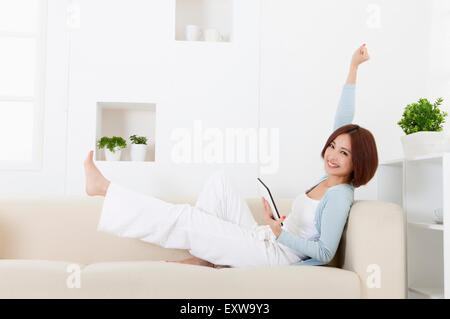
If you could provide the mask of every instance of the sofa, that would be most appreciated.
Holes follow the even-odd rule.
[[[405,218],[402,209],[396,204],[377,201],[354,201],[336,254],[329,264],[321,266],[287,266],[240,268],[203,266],[166,262],[165,260],[180,260],[191,256],[186,250],[164,248],[135,239],[114,236],[97,230],[104,197],[72,196],[13,196],[1,195],[0,200],[0,298],[141,298],[222,299],[275,298],[286,299],[309,298],[406,298]],[[257,222],[264,225],[261,201],[256,198],[246,200]],[[289,213],[292,199],[277,199],[277,206],[285,215]],[[171,200],[174,204],[184,202]]]

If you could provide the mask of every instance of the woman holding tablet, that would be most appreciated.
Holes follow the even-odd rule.
[[[269,225],[258,226],[245,202],[234,189],[231,183],[222,172],[216,173],[206,182],[195,206],[184,204],[172,204],[153,197],[132,191],[106,179],[93,163],[93,151],[90,151],[85,161],[86,191],[89,196],[105,196],[101,216],[97,229],[120,236],[136,238],[168,248],[187,249],[194,257],[180,262],[207,266],[222,265],[237,267],[293,265],[321,265],[329,263],[337,250],[350,208],[353,203],[354,188],[367,184],[374,175],[378,165],[376,144],[372,134],[367,130],[357,125],[353,124],[356,76],[359,65],[369,59],[367,48],[363,45],[354,52],[351,61],[348,77],[343,89],[335,117],[334,130],[324,145],[321,155],[324,160],[325,175],[311,188],[295,198],[289,218],[274,220],[269,204],[263,200],[265,218]]]

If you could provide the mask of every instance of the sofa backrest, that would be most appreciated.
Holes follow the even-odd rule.
[[[186,250],[167,249],[146,243],[137,239],[117,237],[97,230],[97,226],[100,216],[104,197],[72,196],[0,196],[0,259],[39,259],[69,261],[81,264],[87,264],[106,261],[155,260],[176,260],[190,256]]]
[[[5,196],[0,196],[0,259],[38,259],[68,261],[81,264],[108,261],[153,260],[177,260],[191,256],[187,250],[167,249],[135,239],[118,237],[96,230],[104,198],[83,196]],[[405,294],[406,264],[404,213],[398,205],[376,201],[356,201],[352,206],[337,253],[331,263],[326,267],[336,267],[356,272],[360,276],[362,297],[386,296],[386,291],[395,298],[403,298]],[[256,198],[246,200],[256,220],[260,225],[265,224],[263,217],[261,200]],[[276,199],[277,207],[283,215],[289,215],[292,199]],[[169,200],[174,203],[182,203],[186,201],[177,201]],[[378,284],[383,285],[383,289],[377,289]]]

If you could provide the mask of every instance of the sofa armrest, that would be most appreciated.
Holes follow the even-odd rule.
[[[341,242],[341,268],[352,271],[358,274],[361,280],[361,298],[406,298],[406,254],[405,215],[401,207],[395,204],[386,202],[361,200],[355,201],[351,209]]]

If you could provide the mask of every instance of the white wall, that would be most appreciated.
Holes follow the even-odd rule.
[[[144,165],[98,163],[106,177],[137,190],[163,197],[196,197],[209,173],[222,166],[202,163],[177,165],[171,162],[172,131],[181,127],[192,129],[194,120],[201,119],[204,127],[280,128],[280,167],[276,174],[264,176],[276,196],[291,197],[310,186],[324,171],[319,153],[332,128],[334,114],[352,52],[362,43],[367,43],[372,59],[360,67],[356,97],[357,101],[355,122],[371,130],[377,141],[381,161],[402,156],[400,140],[402,133],[396,122],[400,119],[404,106],[429,93],[429,54],[431,2],[421,0],[375,1],[357,0],[335,1],[257,0],[233,1],[233,41],[229,43],[191,43],[174,41],[175,25],[175,0],[80,0],[80,28],[69,30],[64,27],[66,1],[49,0],[48,75],[46,114],[46,150],[44,176],[34,182],[32,173],[14,172],[0,172],[2,193],[19,193],[84,194],[83,160],[95,142],[95,106],[97,101],[124,101],[157,103],[156,144],[156,163]],[[260,170],[256,163],[225,165],[243,196],[255,196],[255,178]],[[356,198],[376,198],[375,180],[370,185],[357,191]],[[65,138],[64,106],[68,106],[67,151],[62,148]],[[10,186],[12,179],[22,182],[16,188]],[[67,82],[69,103],[65,103]]]
[[[106,177],[135,189],[163,196],[196,197],[205,179],[219,165],[206,165],[202,163],[184,164],[172,164],[171,151],[174,143],[171,139],[172,131],[178,127],[192,129],[194,120],[201,119],[204,128],[213,127],[221,129],[228,127],[257,127],[258,40],[257,33],[258,21],[257,0],[237,2],[234,11],[236,34],[232,43],[190,43],[174,41],[175,21],[175,1],[119,0],[80,1],[81,11],[81,28],[72,32],[72,44],[70,86],[70,107],[67,193],[72,194],[83,193],[84,177],[82,163],[95,138],[95,103],[102,100],[144,102],[156,103],[156,163],[145,166],[123,163],[119,166],[109,163],[98,163]],[[258,163],[243,164],[229,165],[231,175],[240,179],[239,187],[245,196],[252,194]]]
[[[428,75],[427,90],[430,101],[434,102],[436,98],[443,97],[444,101],[442,108],[450,114],[448,105],[450,100],[450,15],[450,1],[446,0],[433,0],[430,5],[430,10],[432,18],[430,24],[430,37],[428,49],[429,62]],[[444,131],[448,133],[449,132],[448,123],[444,127]],[[450,121],[447,117],[447,123]]]

